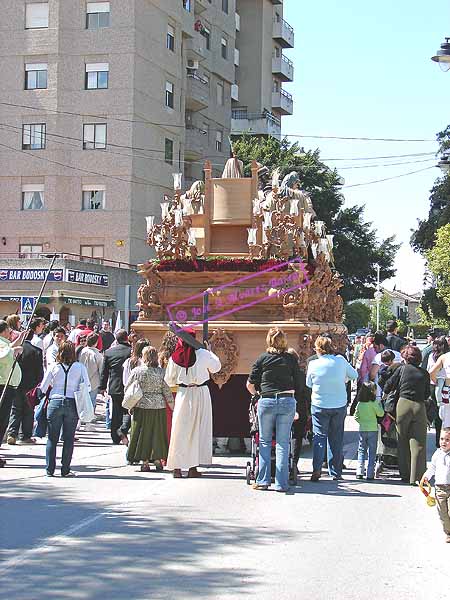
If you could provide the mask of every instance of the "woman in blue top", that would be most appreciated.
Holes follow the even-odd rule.
[[[335,480],[342,479],[343,445],[344,424],[346,415],[347,396],[346,391],[346,381],[356,379],[358,375],[356,370],[349,364],[343,356],[335,356],[331,339],[320,336],[315,340],[315,350],[318,358],[309,362],[306,380],[306,385],[312,389],[311,400],[311,411],[314,437],[313,442],[313,472],[310,481],[319,481],[328,440],[329,448],[328,467],[330,476]]]

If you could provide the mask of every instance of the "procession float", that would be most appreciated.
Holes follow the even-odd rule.
[[[147,217],[148,244],[156,256],[138,267],[144,280],[138,291],[139,316],[132,328],[143,337],[149,338],[153,346],[170,351],[175,339],[168,327],[171,322],[179,327],[192,326],[198,331],[197,339],[205,338],[222,362],[222,371],[213,375],[210,388],[213,405],[214,435],[220,437],[246,437],[248,433],[248,407],[250,398],[245,385],[251,366],[256,358],[266,348],[265,339],[270,326],[281,326],[287,334],[289,345],[296,350],[303,365],[313,352],[315,337],[328,332],[341,352],[347,347],[346,329],[342,322],[343,302],[338,292],[342,285],[339,275],[334,268],[332,235],[327,234],[324,223],[317,219],[309,194],[302,190],[299,175],[294,171],[281,179],[279,169],[271,173],[256,161],[251,164],[251,177],[243,177],[242,162],[233,157],[226,163],[222,178],[212,178],[212,165],[207,161],[204,167],[205,181],[197,181],[183,194],[181,174],[174,174],[174,192],[161,203],[161,219],[158,223],[155,216]]]

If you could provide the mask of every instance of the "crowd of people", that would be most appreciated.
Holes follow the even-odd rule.
[[[79,399],[87,393],[94,416],[98,398],[103,396],[106,404],[105,425],[110,431],[112,443],[126,446],[128,464],[139,464],[142,472],[167,469],[177,478],[202,476],[197,466],[212,464],[213,441],[212,410],[208,383],[211,375],[221,369],[220,359],[207,346],[194,349],[195,330],[187,330],[183,338],[168,333],[158,351],[149,341],[122,329],[113,334],[106,320],[101,329],[91,320],[83,320],[70,331],[58,322],[35,318],[23,332],[17,314],[0,321],[0,442],[34,444],[33,427],[37,425],[41,436],[47,435],[46,472],[50,478],[56,473],[56,448],[62,440],[61,477],[75,477],[71,464],[77,428],[93,426],[80,421]],[[388,322],[387,333],[380,331],[357,338],[347,354],[338,354],[330,336],[321,334],[315,339],[314,354],[308,359],[306,371],[302,369],[296,351],[289,347],[285,333],[278,326],[268,330],[266,350],[255,361],[248,378],[247,389],[257,401],[259,428],[259,465],[254,490],[268,490],[274,477],[276,491],[285,492],[289,489],[289,459],[291,434],[297,441],[294,457],[297,464],[308,423],[312,422],[313,455],[311,481],[319,482],[325,463],[333,480],[341,480],[344,466],[344,426],[349,407],[360,427],[356,478],[373,481],[378,474],[376,468],[377,457],[396,445],[395,457],[401,480],[413,486],[435,477],[436,499],[446,538],[450,543],[450,354],[448,340],[436,330],[430,331],[427,345],[421,352],[415,344],[398,335],[397,322]],[[428,469],[426,463],[427,426],[435,424],[437,450]],[[276,438],[275,466],[272,470],[272,444],[274,431]],[[6,460],[0,457],[0,467],[5,466]],[[349,390],[354,385],[353,403]]]

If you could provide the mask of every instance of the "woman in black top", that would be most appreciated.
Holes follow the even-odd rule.
[[[258,403],[259,435],[259,447],[260,459],[258,476],[253,488],[259,490],[267,490],[271,483],[271,455],[272,435],[275,428],[276,434],[276,459],[275,490],[281,492],[287,491],[289,487],[288,481],[289,435],[296,412],[296,398],[304,398],[304,378],[295,357],[287,352],[288,346],[286,336],[280,328],[274,327],[269,330],[266,340],[267,344],[267,351],[260,355],[254,364],[247,383],[247,388],[252,395],[259,391],[261,397]]]
[[[402,481],[415,485],[416,481],[420,480],[426,469],[426,448],[427,420],[425,402],[430,395],[430,378],[428,372],[420,367],[422,358],[420,350],[414,346],[407,346],[401,353],[402,357],[406,364],[400,367],[385,384],[384,392],[388,393],[395,389],[399,389],[399,398],[396,410],[396,423],[398,435],[398,452],[399,468]]]

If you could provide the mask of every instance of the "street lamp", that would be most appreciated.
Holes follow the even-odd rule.
[[[383,294],[380,289],[380,266],[381,265],[377,264],[375,266],[377,270],[377,289],[374,295],[374,296],[376,303],[376,328],[378,332],[380,325],[380,302],[383,296]]]
[[[440,48],[437,53],[430,59],[438,63],[442,71],[446,71],[450,70],[450,38],[446,37],[444,42],[441,44]]]

